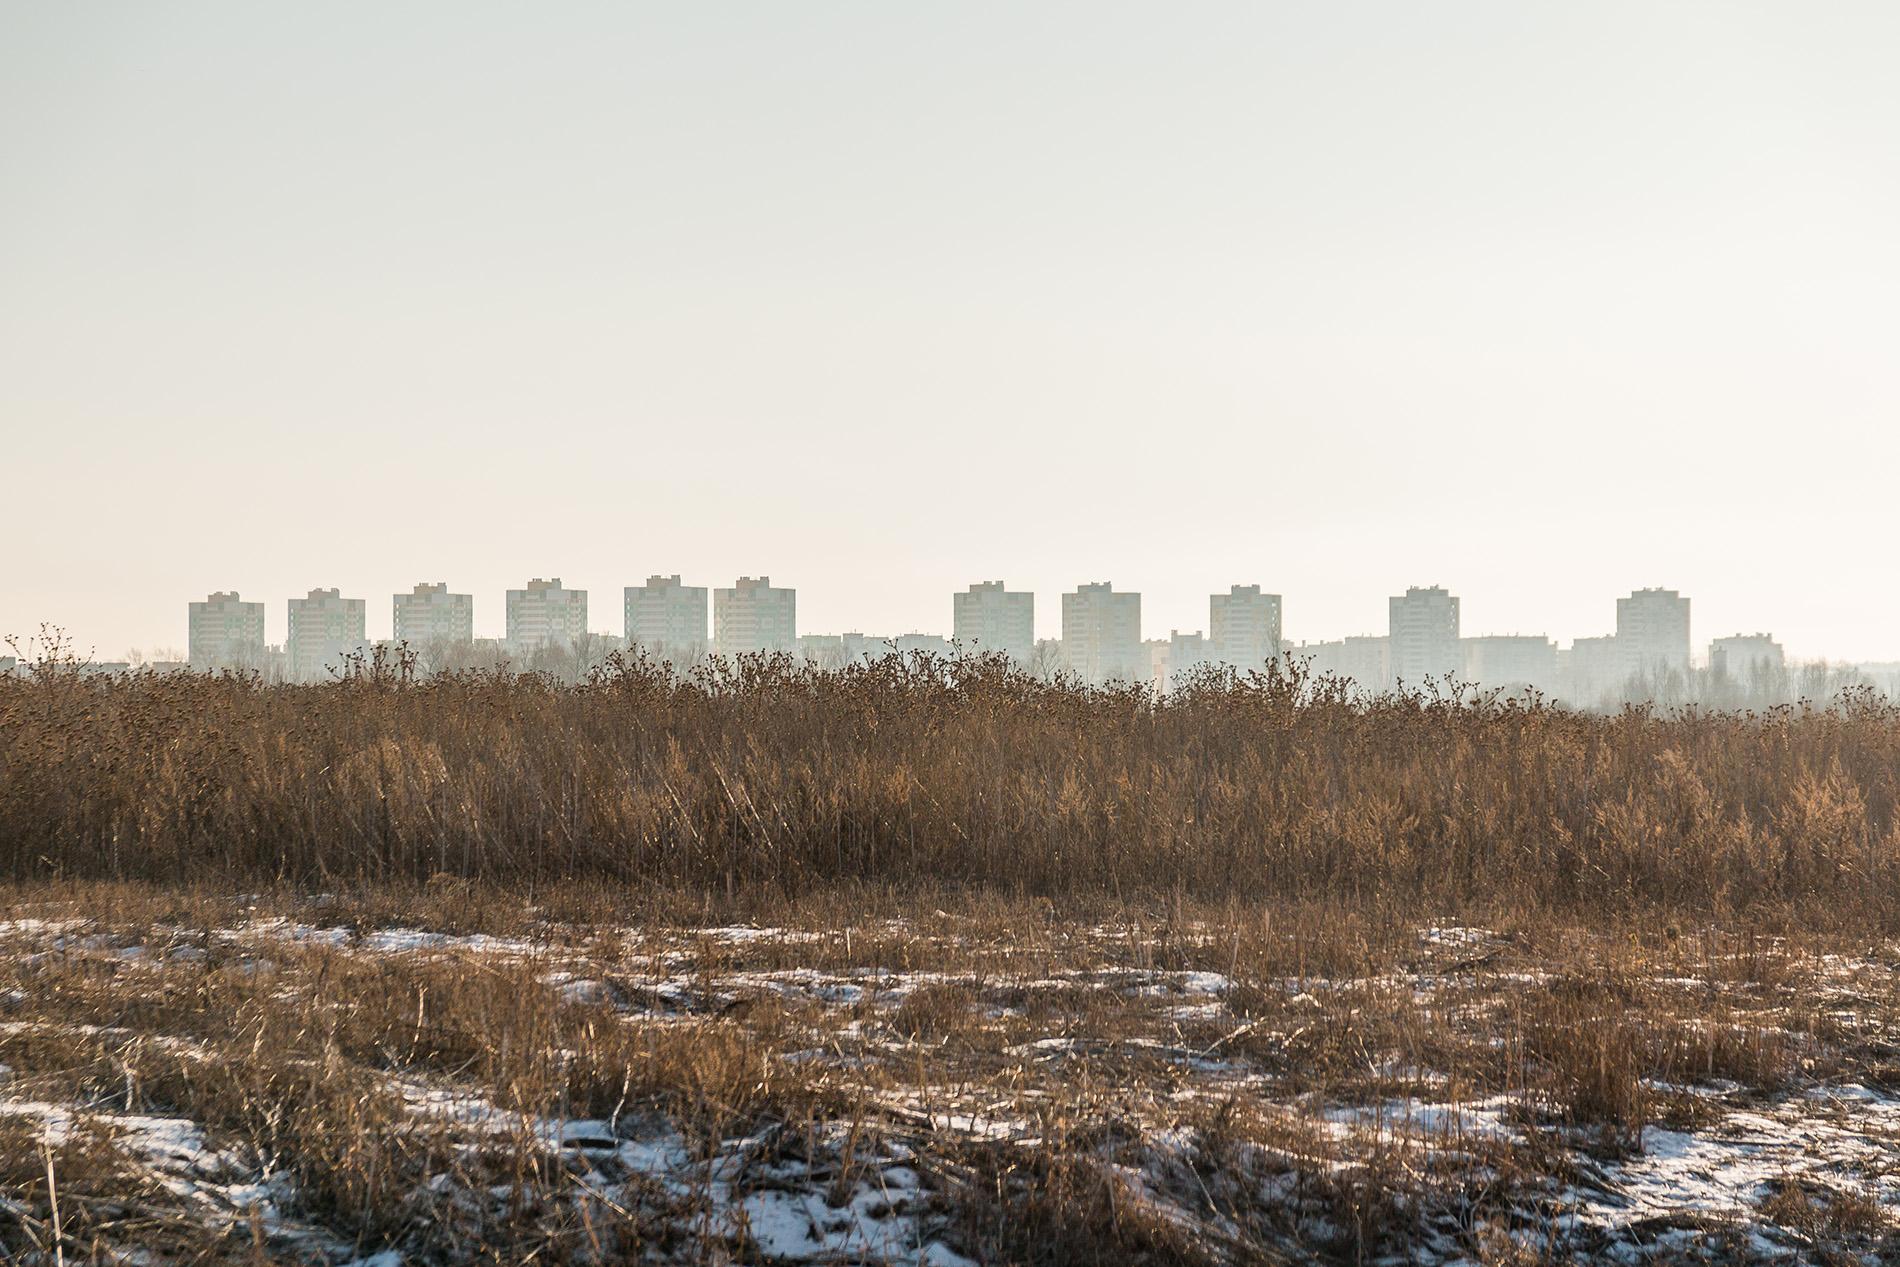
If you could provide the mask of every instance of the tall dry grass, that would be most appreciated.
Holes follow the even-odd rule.
[[[992,660],[893,660],[828,672],[768,657],[709,666],[686,677],[619,657],[580,685],[488,671],[420,679],[384,663],[327,685],[269,686],[238,677],[151,674],[91,679],[51,663],[28,677],[0,678],[0,877],[311,884],[424,878],[440,873],[523,883],[578,876],[661,889],[798,896],[838,886],[987,886],[1022,894],[1322,899],[1445,911],[1499,905],[1583,911],[1765,912],[1886,927],[1900,922],[1900,840],[1894,833],[1900,709],[1870,694],[1772,712],[1586,715],[1503,698],[1408,694],[1356,701],[1339,683],[1284,673],[1206,678],[1171,696],[1039,681]]]

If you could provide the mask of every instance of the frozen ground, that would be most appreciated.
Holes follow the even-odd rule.
[[[0,1250],[31,1260],[155,1261],[141,1250],[367,1265],[474,1261],[531,1224],[537,1260],[975,1263],[1035,1258],[1039,1243],[1142,1261],[1627,1262],[1886,1262],[1900,1257],[1900,1021],[1895,947],[1809,947],[1708,934],[1643,945],[1452,926],[1417,928],[1359,964],[1312,962],[1251,932],[1209,926],[1001,926],[943,916],[838,929],[529,927],[507,935],[350,924],[261,912],[220,925],[25,910],[0,923],[0,1146],[31,1154],[0,1170]],[[361,1087],[320,1114],[294,1088]],[[72,1174],[58,1230],[52,1215],[63,1166]],[[362,1165],[329,1155],[363,1141]]]

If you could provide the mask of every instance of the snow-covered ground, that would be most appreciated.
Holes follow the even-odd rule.
[[[197,1220],[294,1262],[457,1262],[446,1216],[483,1228],[523,1219],[528,1189],[556,1260],[962,1263],[1009,1261],[1039,1200],[1070,1202],[1082,1244],[1141,1244],[1164,1260],[1247,1261],[1251,1253],[1387,1262],[1620,1261],[1900,1261],[1899,957],[1891,946],[1860,952],[1672,950],[1645,958],[1572,940],[1568,952],[1461,925],[1418,929],[1413,949],[1356,973],[1286,972],[1244,963],[1219,930],[1066,929],[1033,946],[935,920],[927,932],[886,921],[847,932],[766,927],[559,929],[511,937],[256,916],[209,929],[162,922],[127,928],[72,913],[22,912],[0,923],[0,1143],[31,1141],[56,1173],[49,1193],[37,1164],[0,1169],[0,1251],[46,1254],[60,1161],[86,1136],[110,1142],[129,1213],[100,1224],[131,1255],[141,1201],[167,1226]],[[193,1070],[239,1057],[215,1012],[225,998],[331,1025],[387,1000],[316,1004],[337,975],[369,967],[400,996],[382,1048],[313,1042],[297,1060],[338,1062],[388,1095],[398,1117],[366,1131],[417,1131],[410,1188],[360,1194],[394,1212],[366,1217],[312,1184],[318,1167],[255,1126],[256,1109],[192,1116]],[[573,1058],[598,1027],[744,1038],[763,1054],[762,1076],[802,1088],[797,1106],[715,1104],[685,1071],[693,1109],[631,1094],[606,1113],[524,1105],[495,1069],[521,1035],[492,1035],[503,1057],[426,1060],[444,981],[544,992]],[[158,1050],[184,1090],[138,1085]]]

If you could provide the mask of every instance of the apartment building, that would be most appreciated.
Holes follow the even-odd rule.
[[[704,656],[708,649],[708,588],[683,585],[678,574],[667,576],[651,575],[643,585],[624,588],[624,637],[629,648],[639,648],[655,658],[685,665]]]
[[[1786,668],[1784,649],[1771,635],[1764,633],[1738,634],[1715,639],[1710,643],[1709,666],[1714,673],[1744,684],[1768,675],[1779,676]]]
[[[285,646],[285,676],[292,682],[322,681],[344,670],[346,657],[367,652],[365,600],[343,598],[337,588],[312,589],[304,598],[288,600],[288,634]]]
[[[1168,690],[1189,682],[1200,669],[1223,661],[1217,653],[1215,640],[1198,631],[1186,632],[1171,629],[1166,645],[1166,654],[1162,672],[1157,675],[1158,684]]]
[[[1282,599],[1280,595],[1262,593],[1259,585],[1233,585],[1228,593],[1210,595],[1209,638],[1212,658],[1243,671],[1258,670],[1279,658],[1282,642]]]
[[[1151,676],[1148,657],[1144,655],[1140,630],[1140,594],[1132,592],[1116,592],[1109,582],[1083,584],[1075,591],[1062,596],[1062,648],[1064,667],[1087,683],[1140,682]]]
[[[196,671],[209,672],[227,669],[250,670],[263,668],[265,645],[265,603],[243,601],[237,592],[212,592],[205,601],[188,604],[188,655],[190,667]]]
[[[835,634],[806,634],[797,636],[795,644],[795,653],[799,658],[824,669],[837,669],[847,662],[843,636]]]
[[[1615,635],[1575,638],[1568,650],[1559,656],[1559,676],[1563,700],[1575,707],[1590,708],[1620,699],[1626,679],[1622,675],[1621,653]]]
[[[1021,663],[1030,659],[1034,648],[1034,593],[1009,591],[1001,580],[973,583],[967,590],[953,595],[953,641],[967,653],[1002,653]]]
[[[1462,666],[1460,676],[1463,681],[1487,689],[1496,688],[1514,692],[1529,688],[1551,695],[1558,688],[1557,645],[1550,639],[1540,635],[1488,635],[1461,638]]]
[[[1170,640],[1166,638],[1144,639],[1141,645],[1144,665],[1146,669],[1146,679],[1158,688],[1163,689],[1167,687],[1170,650]]]
[[[769,575],[755,578],[741,576],[732,588],[720,588],[713,593],[714,648],[717,653],[728,656],[760,652],[794,652],[797,646],[795,589],[771,586]]]
[[[853,631],[842,634],[799,634],[795,640],[794,652],[800,658],[824,669],[835,669],[850,664],[870,661],[892,653],[892,638]]]
[[[1617,600],[1616,640],[1619,652],[1619,676],[1624,683],[1633,678],[1651,682],[1674,673],[1686,677],[1691,663],[1690,600],[1672,589],[1642,589]]]
[[[392,637],[394,642],[418,651],[433,647],[472,644],[474,640],[473,595],[450,593],[445,582],[416,584],[409,593],[393,595]]]
[[[1460,645],[1460,600],[1441,587],[1411,587],[1402,595],[1389,598],[1390,671],[1393,678],[1417,689],[1427,682],[1462,672],[1463,657]]]
[[[534,578],[522,589],[510,589],[506,596],[506,644],[511,654],[524,655],[548,648],[573,648],[586,634],[588,591],[565,588],[558,576],[550,579]]]
[[[1391,640],[1388,636],[1360,635],[1337,640],[1302,643],[1286,650],[1285,654],[1290,661],[1303,664],[1312,679],[1330,676],[1349,682],[1362,694],[1376,694],[1387,689],[1392,683]]]
[[[956,649],[952,640],[941,635],[917,632],[898,635],[893,644],[897,654],[908,657],[915,653],[926,654],[940,659],[950,657]]]

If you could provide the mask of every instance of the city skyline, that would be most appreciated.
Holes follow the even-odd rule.
[[[1567,646],[1544,634],[1469,632],[1461,624],[1462,598],[1441,586],[1413,586],[1388,598],[1386,631],[1315,641],[1286,635],[1283,596],[1241,583],[1208,595],[1205,627],[1152,636],[1142,617],[1142,594],[1101,580],[1081,582],[1060,594],[1061,637],[1033,637],[1036,595],[999,579],[977,581],[951,595],[951,631],[817,632],[797,624],[797,588],[750,575],[717,589],[685,584],[679,575],[654,574],[624,589],[619,633],[589,624],[589,591],[540,576],[505,594],[507,633],[497,640],[473,633],[474,594],[452,592],[445,582],[421,582],[392,596],[393,638],[368,636],[365,600],[320,587],[285,603],[291,631],[282,645],[265,642],[264,602],[221,590],[187,604],[189,648],[118,662],[83,656],[94,672],[136,668],[255,671],[268,681],[314,682],[349,672],[352,659],[395,650],[417,672],[514,667],[577,680],[623,649],[682,669],[711,657],[781,652],[824,669],[895,655],[1001,654],[1036,676],[1063,673],[1087,684],[1140,683],[1171,691],[1209,667],[1252,672],[1284,660],[1303,663],[1311,676],[1345,678],[1356,692],[1455,682],[1515,694],[1528,690],[1565,705],[1592,709],[1645,701],[1669,706],[1766,707],[1862,686],[1900,697],[1900,661],[1801,661],[1767,631],[1704,635],[1698,653],[1690,595],[1654,586],[1616,598],[1613,633],[1573,638]],[[0,655],[0,673],[19,670],[19,659]]]
[[[553,570],[602,597],[656,570],[718,582],[761,573],[796,583],[811,628],[941,628],[942,595],[986,575],[1050,596],[1089,576],[1141,589],[1150,632],[1201,627],[1203,594],[1253,576],[1295,601],[1301,635],[1340,638],[1383,627],[1385,598],[1432,579],[1463,595],[1468,629],[1606,635],[1599,597],[1659,583],[1693,595],[1706,628],[1772,627],[1793,656],[1884,659],[1900,649],[1900,591],[1882,585],[1900,396],[1900,235],[1900,81],[1889,73],[1900,8],[1847,0],[1820,13],[1759,4],[1269,6],[1216,0],[1181,22],[1132,7],[684,6],[577,4],[564,18],[439,3],[282,9],[208,0],[191,6],[5,5],[0,71],[0,427],[16,544],[0,574],[0,634],[55,621],[104,654],[177,642],[177,598],[231,588],[283,597],[325,584],[380,597],[429,577],[486,596]]]
[[[622,647],[682,665],[707,656],[780,651],[830,666],[891,653],[1000,653],[1039,673],[1061,668],[1087,681],[1151,681],[1163,687],[1183,680],[1203,664],[1254,670],[1287,654],[1370,689],[1456,677],[1468,684],[1536,689],[1572,701],[1636,683],[1686,682],[1700,672],[1743,683],[1764,669],[1780,675],[1804,664],[1765,630],[1707,637],[1705,654],[1695,651],[1690,597],[1654,586],[1615,599],[1615,631],[1572,639],[1567,647],[1545,634],[1464,632],[1460,597],[1439,586],[1415,586],[1388,598],[1387,631],[1314,641],[1285,635],[1284,597],[1251,583],[1208,595],[1205,627],[1149,637],[1139,591],[1117,590],[1110,581],[1081,582],[1061,595],[1062,636],[1035,637],[1035,595],[995,578],[952,593],[951,631],[815,632],[796,624],[796,588],[745,575],[719,590],[683,584],[681,576],[656,574],[625,588],[620,632],[589,626],[587,591],[544,577],[505,593],[507,630],[499,640],[474,632],[474,595],[451,592],[445,582],[421,582],[392,596],[392,633],[387,638],[368,635],[364,601],[322,588],[286,602],[289,632],[281,645],[267,642],[264,602],[221,590],[187,604],[189,649],[95,664],[254,670],[308,682],[328,676],[348,657],[379,647],[408,646],[424,671],[453,666],[432,659],[445,652],[465,667],[501,656],[531,665],[542,652],[585,652],[588,661]],[[1894,690],[1900,661],[1861,661],[1881,674],[1880,689]]]
[[[1386,598],[1384,624],[1350,633],[1317,634],[1285,623],[1286,595],[1239,583],[1205,594],[1199,622],[1160,623],[1150,618],[1144,592],[1103,580],[1073,582],[1057,591],[1058,604],[1036,603],[1037,590],[996,579],[977,581],[949,594],[943,619],[897,630],[853,621],[819,631],[794,615],[798,585],[774,586],[769,576],[740,576],[731,588],[689,584],[677,574],[650,574],[643,583],[611,587],[625,602],[600,604],[601,617],[589,620],[589,588],[540,577],[502,592],[499,621],[482,621],[480,594],[440,581],[420,581],[392,593],[386,609],[343,586],[317,587],[274,603],[233,587],[188,601],[182,641],[126,648],[136,658],[198,663],[191,649],[241,638],[280,648],[292,646],[300,611],[329,611],[330,640],[352,641],[335,623],[344,619],[361,646],[438,641],[501,644],[521,651],[586,635],[638,642],[637,626],[649,630],[645,645],[673,649],[683,658],[748,650],[790,650],[808,636],[861,638],[870,646],[892,641],[990,646],[1025,661],[1035,645],[1061,643],[1082,618],[1067,607],[1097,595],[1133,602],[1115,622],[1133,629],[1137,642],[1153,645],[1186,636],[1202,640],[1193,656],[1210,662],[1241,663],[1258,647],[1345,646],[1375,638],[1396,640],[1386,671],[1413,680],[1466,667],[1456,648],[1486,642],[1500,662],[1521,663],[1531,643],[1547,643],[1551,651],[1607,654],[1604,671],[1623,676],[1707,666],[1722,656],[1721,643],[1738,656],[1768,640],[1789,663],[1900,663],[1900,655],[1857,657],[1796,655],[1765,621],[1719,633],[1691,629],[1690,596],[1662,587],[1639,587],[1615,598],[1608,629],[1567,635],[1547,630],[1471,628],[1460,620],[1464,595],[1439,585],[1413,586]],[[770,633],[759,637],[750,599],[754,593],[779,599]],[[60,631],[79,655],[103,662],[119,662],[102,647],[86,646],[59,622],[41,622]],[[728,646],[720,643],[721,603],[742,614],[726,623],[745,630]],[[390,610],[386,626],[374,625],[368,611]],[[33,642],[38,627],[15,640]],[[974,636],[956,637],[967,626]]]

